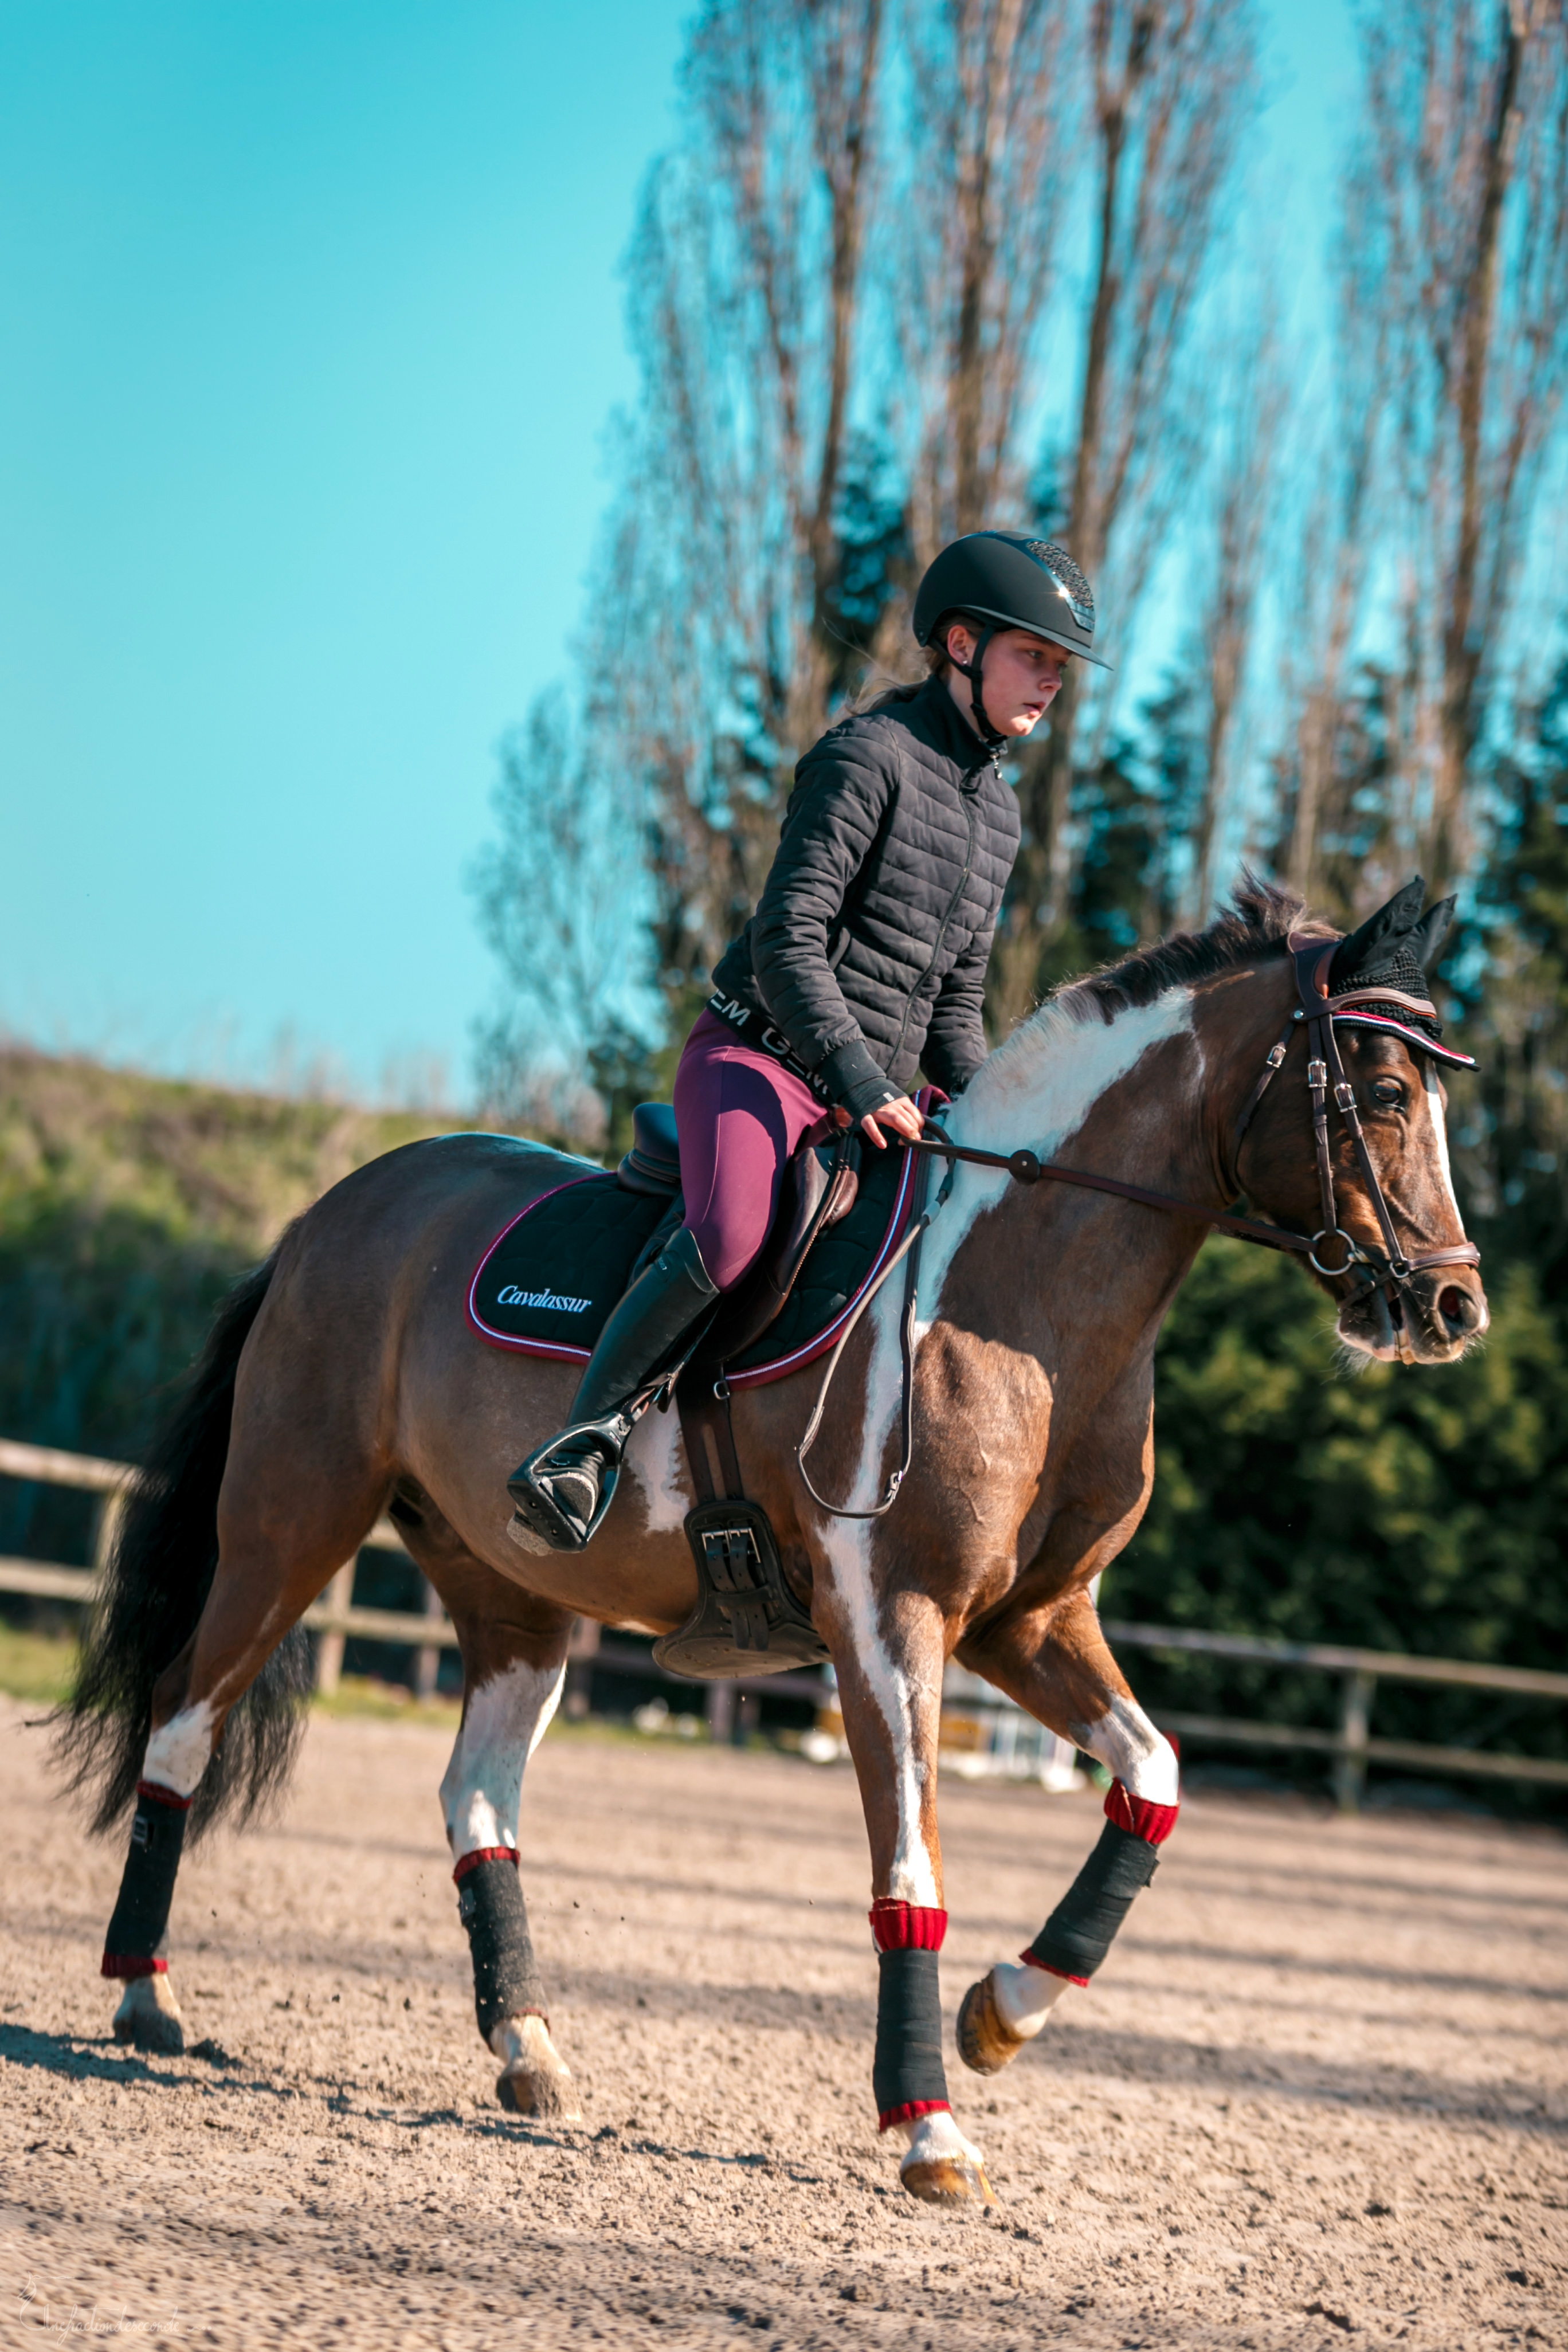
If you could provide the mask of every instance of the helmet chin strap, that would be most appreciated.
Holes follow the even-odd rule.
[[[985,650],[999,630],[994,625],[987,625],[983,629],[975,646],[973,659],[967,663],[957,660],[949,651],[948,657],[955,669],[970,679],[972,689],[971,707],[977,730],[985,744],[994,748],[1006,741],[1007,738],[994,727],[986,712],[983,698],[983,666]]]

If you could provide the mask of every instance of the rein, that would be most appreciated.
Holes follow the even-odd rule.
[[[1328,1281],[1356,1276],[1342,1303],[1351,1306],[1381,1288],[1396,1326],[1402,1322],[1400,1297],[1415,1275],[1436,1265],[1480,1264],[1479,1250],[1468,1241],[1411,1255],[1403,1251],[1368,1146],[1334,1034],[1335,1020],[1394,1028],[1419,1050],[1424,1041],[1406,1025],[1408,1019],[1436,1024],[1435,1005],[1393,989],[1372,987],[1329,995],[1327,972],[1341,939],[1300,940],[1294,933],[1289,940],[1300,1001],[1233,1129],[1233,1156],[1300,1028],[1309,1035],[1307,1082],[1310,1093],[1322,1224],[1310,1237],[1269,1223],[1214,1210],[1109,1176],[1045,1161],[1026,1147],[1006,1153],[955,1143],[943,1131],[900,1140],[907,1150],[947,1160],[949,1171],[934,1202],[919,1212],[900,1247],[863,1297],[831,1352],[810,1419],[795,1451],[803,1480],[813,1501],[835,1517],[865,1520],[881,1517],[895,1500],[913,1457],[913,1360],[921,1240],[952,1190],[958,1161],[1000,1169],[1024,1185],[1047,1180],[1106,1193],[1196,1222],[1258,1245],[1302,1255]],[[902,1454],[878,1506],[861,1512],[836,1507],[820,1495],[805,1469],[805,1458],[816,1439],[839,1359],[861,1316],[900,1262],[907,1262],[905,1298],[900,1325]],[[1339,1225],[1329,1135],[1328,1111],[1331,1079],[1334,1106],[1349,1134],[1384,1244],[1382,1251],[1361,1244]],[[1342,1264],[1323,1264],[1319,1244],[1344,1244]],[[1374,1006],[1397,1008],[1390,1019],[1361,1010]]]

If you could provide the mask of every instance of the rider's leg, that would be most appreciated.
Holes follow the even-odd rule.
[[[623,1410],[665,1360],[671,1357],[718,1294],[691,1232],[684,1226],[626,1293],[605,1325],[575,1395],[568,1425],[576,1434],[550,1442],[521,1465],[508,1486],[518,1510],[511,1528],[563,1549],[576,1549],[585,1542],[598,1507],[605,1471],[618,1460],[634,1422]]]
[[[825,1119],[824,1108],[806,1085],[772,1056],[747,1045],[713,1014],[701,1016],[683,1055],[674,1090],[686,1222],[721,1292],[738,1286],[762,1252],[772,1228],[786,1165],[808,1132]]]
[[[688,1222],[631,1287],[607,1321],[574,1400],[568,1428],[595,1423],[593,1431],[539,1448],[509,1483],[518,1511],[511,1527],[516,1539],[580,1547],[598,1509],[605,1471],[618,1460],[632,1424],[623,1410],[685,1339],[716,1296],[742,1279],[767,1241],[787,1160],[824,1111],[809,1088],[770,1055],[744,1047],[726,1026],[705,1013],[687,1044],[674,1089]]]

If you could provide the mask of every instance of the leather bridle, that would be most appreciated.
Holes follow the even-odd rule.
[[[1353,1279],[1341,1304],[1352,1304],[1382,1289],[1395,1318],[1399,1297],[1415,1275],[1437,1265],[1479,1265],[1479,1251],[1468,1241],[1413,1255],[1402,1248],[1384,1191],[1373,1164],[1334,1033],[1335,1021],[1394,1029],[1419,1051],[1432,1050],[1415,1024],[1436,1025],[1436,1010],[1429,1001],[1377,985],[1329,995],[1328,972],[1341,939],[1289,938],[1299,1001],[1232,1132],[1233,1162],[1264,1094],[1287,1058],[1292,1036],[1304,1030],[1309,1046],[1307,1081],[1310,1095],[1322,1223],[1310,1238],[1282,1227],[1212,1210],[1125,1181],[1039,1160],[1028,1149],[1004,1154],[956,1144],[940,1131],[919,1139],[909,1147],[949,1159],[1006,1169],[1016,1181],[1030,1184],[1044,1178],[1111,1194],[1200,1222],[1249,1243],[1302,1255],[1327,1280]],[[1329,1136],[1330,1088],[1334,1108],[1347,1129],[1383,1238],[1382,1249],[1360,1244],[1339,1224]],[[1325,1264],[1318,1246],[1343,1244],[1342,1262]],[[1468,1065],[1470,1058],[1440,1047],[1443,1058]],[[1373,1008],[1388,1008],[1386,1019]]]

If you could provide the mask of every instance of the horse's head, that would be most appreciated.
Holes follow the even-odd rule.
[[[1338,1331],[1348,1347],[1369,1357],[1426,1363],[1452,1362],[1488,1328],[1487,1300],[1477,1267],[1441,1255],[1463,1247],[1465,1236],[1450,1176],[1441,1067],[1471,1064],[1442,1040],[1426,981],[1453,914],[1451,898],[1422,914],[1423,885],[1417,877],[1337,946],[1330,935],[1304,931],[1292,937],[1304,1002],[1287,1055],[1244,1135],[1237,1165],[1249,1197],[1275,1221],[1311,1235],[1336,1224],[1340,1236],[1319,1240],[1315,1276],[1339,1303]],[[1310,1077],[1321,1077],[1334,1213],[1327,1219]],[[1326,1069],[1315,1064],[1316,1042],[1325,1047]],[[1357,1123],[1368,1160],[1357,1148]]]

